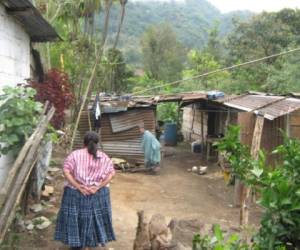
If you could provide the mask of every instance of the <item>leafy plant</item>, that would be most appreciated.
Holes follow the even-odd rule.
[[[11,152],[16,155],[27,139],[31,134],[38,121],[38,116],[42,109],[42,104],[34,101],[34,97],[36,93],[35,89],[30,88],[18,87],[14,88],[10,87],[7,87],[2,90],[4,94],[0,96],[0,115],[1,119],[0,128],[0,155],[5,155]]]
[[[238,235],[234,234],[231,235],[226,239],[219,225],[215,225],[213,229],[214,234],[213,237],[206,235],[202,237],[201,236],[200,234],[196,235],[193,240],[193,250],[246,250],[251,249],[249,245],[243,244]]]
[[[56,110],[53,118],[51,122],[54,128],[60,128],[64,125],[65,110],[71,105],[73,100],[73,96],[67,74],[61,71],[56,69],[52,69],[46,74],[45,79],[43,83],[34,82],[34,81],[29,82],[29,86],[37,90],[36,100],[40,102],[44,103],[48,101],[53,104]]]
[[[259,181],[261,186],[261,196],[259,203],[265,210],[261,222],[261,227],[256,239],[261,249],[274,249],[283,245],[290,249],[299,249],[300,245],[300,178],[299,180],[300,170],[299,166],[300,162],[300,142],[294,139],[290,139],[286,137],[283,145],[279,146],[274,152],[275,154],[279,154],[283,159],[282,165],[277,167],[275,170],[262,177]]]
[[[260,200],[257,202],[265,209],[261,221],[261,226],[259,231],[254,238],[254,249],[268,250],[271,249],[299,249],[300,247],[300,161],[300,141],[285,137],[284,144],[279,146],[273,153],[281,155],[282,163],[274,169],[268,168],[265,163],[265,155],[261,152],[258,160],[253,159],[250,154],[247,146],[241,144],[239,140],[239,127],[230,127],[223,141],[218,144],[219,150],[224,151],[226,156],[229,161],[234,172],[239,178],[256,189],[260,194]]]
[[[218,150],[222,152],[230,163],[234,176],[245,182],[249,185],[257,185],[257,179],[263,174],[265,167],[265,157],[263,153],[264,152],[260,152],[258,160],[254,160],[250,154],[250,150],[248,146],[241,143],[239,139],[240,129],[238,126],[229,126],[226,132],[225,137],[221,141],[217,143]]]
[[[177,122],[179,117],[178,116],[178,105],[175,103],[165,103],[159,105],[157,110],[158,114],[158,120],[165,121],[173,122]]]

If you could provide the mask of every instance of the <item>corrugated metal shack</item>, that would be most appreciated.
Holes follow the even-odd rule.
[[[262,135],[261,148],[269,154],[268,160],[270,164],[274,164],[276,159],[274,156],[270,155],[274,148],[282,143],[283,137],[280,130],[284,131],[292,138],[300,139],[300,100],[291,95],[287,96],[278,96],[261,93],[248,93],[243,95],[229,96],[209,101],[206,95],[198,99],[193,103],[183,108],[183,119],[182,132],[186,141],[193,141],[198,140],[207,146],[218,137],[219,134],[224,134],[226,127],[230,124],[238,124],[241,128],[241,141],[246,144],[251,145],[252,142],[256,116],[260,115],[264,117],[265,121]]]
[[[145,128],[155,134],[156,122],[156,104],[148,98],[144,97],[131,97],[127,100],[125,100],[121,97],[101,97],[101,126],[100,135],[101,141],[100,145],[104,151],[110,156],[124,159],[133,164],[141,164],[145,161],[141,147],[141,136],[138,127],[139,124],[144,124]],[[74,148],[81,148],[84,134],[91,129],[93,123],[89,111],[84,111],[81,117],[78,130],[78,134],[75,141]]]

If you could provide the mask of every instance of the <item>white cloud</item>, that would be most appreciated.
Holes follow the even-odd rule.
[[[267,11],[276,11],[280,10],[284,8],[300,8],[300,0],[207,0],[210,2],[223,12],[227,12],[237,10],[248,10],[256,12]]]

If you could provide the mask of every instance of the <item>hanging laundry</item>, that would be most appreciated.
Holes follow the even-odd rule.
[[[95,131],[98,131],[100,129],[101,125],[101,113],[100,102],[100,98],[99,94],[97,94],[94,102],[92,110],[93,114],[94,128]]]

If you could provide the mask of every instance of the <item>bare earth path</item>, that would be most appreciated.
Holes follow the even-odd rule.
[[[118,240],[110,244],[106,249],[125,250],[132,250],[137,222],[136,212],[139,210],[144,210],[148,216],[155,213],[160,213],[170,218],[185,219],[194,218],[199,218],[203,223],[212,224],[216,223],[234,227],[238,227],[238,209],[232,207],[232,202],[233,192],[232,187],[227,187],[224,182],[221,173],[217,167],[209,167],[207,175],[201,176],[193,174],[186,170],[195,165],[199,165],[199,160],[200,156],[196,154],[191,154],[188,147],[180,146],[176,148],[167,148],[167,156],[164,161],[164,167],[158,176],[149,175],[144,173],[118,173],[111,186],[111,197],[112,201],[114,226]],[[54,222],[47,230],[28,232],[23,232],[16,234],[18,238],[15,243],[15,247],[10,247],[5,249],[67,249],[58,243],[53,241]],[[58,210],[63,184],[62,172],[60,171],[55,173],[55,180],[51,182],[55,187],[55,201],[53,201],[53,206],[41,212],[41,215],[46,215],[55,222],[55,215]],[[60,164],[64,156],[61,152],[57,152],[54,157],[56,164]],[[257,222],[257,214],[252,213],[252,222]],[[28,217],[37,215],[30,214]]]

